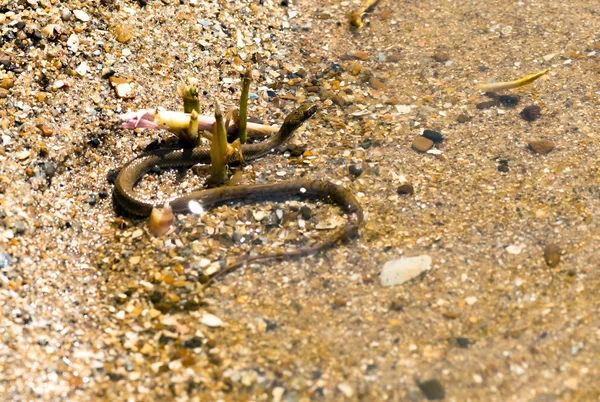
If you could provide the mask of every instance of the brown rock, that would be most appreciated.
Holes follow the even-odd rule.
[[[487,109],[492,107],[496,105],[497,103],[497,101],[493,100],[491,101],[487,101],[479,103],[476,106],[477,109]]]
[[[414,187],[413,185],[409,183],[407,183],[400,185],[397,189],[397,193],[400,195],[413,195],[414,193]]]
[[[546,154],[553,150],[554,148],[554,144],[552,141],[548,140],[535,140],[527,142],[529,146],[535,153],[540,154]]]
[[[0,88],[0,99],[7,98],[9,94],[9,91],[7,90],[8,89]]]
[[[525,120],[530,122],[535,120],[539,117],[541,113],[541,109],[539,106],[535,105],[525,107],[520,113],[520,116]]]
[[[548,244],[544,250],[544,257],[546,264],[550,267],[555,267],[559,264],[561,257],[561,251],[560,247],[556,244]]]
[[[370,81],[370,85],[373,89],[377,90],[384,91],[388,89],[387,85],[378,79],[374,78],[373,77]]]
[[[294,100],[296,99],[294,95],[288,93],[286,94],[282,96],[281,95],[281,99],[288,100]]]
[[[412,144],[412,148],[417,151],[422,152],[426,152],[430,149],[431,149],[433,145],[433,141],[430,140],[424,137],[419,135],[413,140]]]
[[[39,124],[38,127],[42,133],[42,134],[44,137],[48,137],[52,136],[53,132],[53,129],[49,126],[45,124]]]
[[[396,105],[400,103],[400,100],[396,97],[389,97],[384,103],[388,105]]]
[[[460,123],[465,123],[471,121],[472,117],[468,115],[463,113],[464,114],[460,114],[457,118],[456,121]]]
[[[354,57],[357,59],[362,60],[364,61],[368,59],[368,53],[363,51],[359,51],[354,54]]]
[[[343,97],[339,95],[334,95],[330,97],[333,103],[340,107],[344,107],[347,103],[346,99]]]
[[[442,63],[443,63],[449,60],[450,59],[450,55],[446,52],[441,51],[437,51],[432,57],[435,61]]]
[[[394,63],[400,61],[400,55],[396,54],[391,54],[387,56],[386,61]]]

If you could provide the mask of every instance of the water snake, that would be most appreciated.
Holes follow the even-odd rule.
[[[194,191],[179,197],[167,200],[175,213],[190,213],[189,202],[198,201],[205,209],[215,204],[235,200],[260,199],[283,196],[296,196],[326,200],[343,208],[348,217],[347,223],[336,228],[312,244],[293,250],[280,251],[243,258],[233,263],[229,263],[225,268],[215,274],[217,276],[230,271],[243,263],[267,258],[305,255],[332,245],[357,230],[363,220],[362,208],[352,193],[343,187],[327,181],[302,179],[274,183],[219,187]],[[134,189],[137,182],[156,165],[160,168],[177,168],[210,163],[210,146],[201,146],[196,148],[182,149],[161,149],[148,152],[128,162],[121,170],[116,178],[114,192],[117,203],[126,211],[136,216],[149,216],[153,208],[163,207],[164,201],[149,201],[139,196]],[[278,132],[266,140],[258,143],[242,145],[241,150],[244,162],[254,160],[267,154],[290,139],[299,127],[317,111],[315,104],[305,103],[288,115]],[[240,163],[240,154],[234,153],[229,158],[228,163]]]

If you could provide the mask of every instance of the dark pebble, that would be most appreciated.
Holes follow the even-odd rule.
[[[103,200],[108,198],[108,193],[104,192],[101,192],[98,194],[99,198]]]
[[[371,139],[367,139],[363,141],[359,146],[365,150],[370,148],[370,147],[374,145],[374,141]]]
[[[503,160],[505,159],[501,160],[500,159],[497,170],[501,172],[508,173],[509,171],[508,160]]]
[[[162,302],[158,303],[156,303],[154,304],[154,308],[164,314],[166,314],[172,309],[172,305],[168,303]]]
[[[47,179],[49,179],[53,178],[56,173],[56,163],[52,162],[47,162],[42,165],[42,169]]]
[[[112,169],[108,172],[107,176],[107,180],[109,184],[114,184],[118,175],[120,171],[119,169]]]
[[[342,67],[338,63],[332,62],[331,64],[331,68],[334,72],[338,72],[342,71]]]
[[[96,148],[100,145],[100,141],[96,136],[89,141],[89,143],[92,147]]]
[[[414,193],[414,188],[412,184],[406,183],[407,184],[403,184],[398,187],[397,190],[398,195],[413,195]]]
[[[472,120],[471,116],[468,115],[463,113],[464,114],[461,114],[457,117],[456,121],[460,123],[464,123],[468,122]]]
[[[348,167],[348,169],[350,174],[357,177],[361,175],[363,171],[363,169],[362,165],[354,164],[353,164]]]
[[[244,239],[244,235],[240,232],[238,231],[234,231],[232,236],[232,240],[236,243],[240,243]]]
[[[274,97],[276,96],[276,92],[272,90],[268,89],[270,90],[267,90],[267,95],[270,97]]]
[[[501,95],[499,96],[498,97],[498,102],[504,106],[508,107],[512,107],[516,106],[519,102],[520,100],[520,96],[516,95]]]
[[[87,203],[92,206],[93,206],[97,203],[97,199],[95,194],[91,194],[87,201]]]
[[[486,109],[496,106],[497,102],[495,101],[487,101],[479,103],[476,106],[476,108],[482,110],[482,109]]]
[[[311,209],[307,206],[302,206],[300,209],[300,211],[301,215],[304,220],[309,220],[311,217],[312,213]]]
[[[294,144],[290,144],[287,148],[286,150],[289,151],[291,156],[296,157],[302,156],[306,150],[306,147],[302,146],[299,146]]]
[[[403,311],[406,304],[404,300],[395,300],[391,302],[390,306],[390,310],[394,311],[399,312]]]
[[[456,340],[457,343],[460,348],[467,349],[473,342],[471,339],[463,337],[457,337]]]
[[[196,336],[194,336],[188,340],[184,341],[182,345],[184,348],[193,349],[197,348],[202,347],[203,343],[203,338]]]
[[[534,105],[533,105],[525,107],[520,113],[520,116],[525,120],[530,122],[535,120],[540,117],[541,113],[541,109],[540,106]]]
[[[154,165],[150,170],[151,173],[158,174],[161,172],[161,168],[157,165]]]
[[[20,30],[24,28],[25,28],[26,24],[25,22],[21,21],[20,21],[15,24],[15,27]]]
[[[164,296],[163,293],[157,290],[155,290],[150,294],[149,298],[152,303],[160,303],[162,300]]]
[[[496,92],[490,91],[488,91],[484,93],[485,96],[495,100],[499,99],[498,98],[498,94],[497,96]]]
[[[287,0],[282,0],[280,3],[281,6],[286,7],[289,5],[289,1]]]
[[[438,379],[433,379],[423,382],[416,382],[419,388],[425,397],[429,400],[443,400],[445,397],[445,391],[442,385]]]
[[[443,137],[441,133],[433,130],[425,129],[422,135],[423,136],[429,139],[435,143],[441,142],[443,141]]]
[[[560,247],[556,244],[548,244],[544,250],[544,257],[545,261],[548,266],[553,268],[557,266],[560,262],[562,252]]]

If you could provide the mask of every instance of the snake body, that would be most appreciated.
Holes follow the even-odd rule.
[[[306,198],[322,199],[341,206],[347,214],[349,220],[346,224],[331,231],[320,240],[306,247],[290,251],[283,251],[246,258],[230,265],[216,275],[228,272],[243,262],[253,261],[266,258],[306,255],[331,245],[357,230],[363,220],[362,209],[353,194],[345,188],[326,181],[302,179],[269,184],[227,186],[195,191],[168,201],[174,212],[179,213],[190,212],[189,202],[198,201],[205,209],[215,204],[233,200],[241,200],[296,195]],[[134,190],[135,184],[153,167],[168,168],[190,167],[196,164],[210,164],[210,147],[204,146],[188,149],[165,149],[152,151],[130,161],[121,170],[116,179],[114,192],[117,203],[129,213],[139,216],[149,216],[153,208],[163,207],[163,202],[144,200]],[[278,132],[265,141],[255,144],[243,144],[241,150],[244,162],[256,159],[265,155],[291,138],[296,130],[317,111],[316,106],[306,102],[288,115]],[[226,163],[241,162],[239,153],[233,153]]]

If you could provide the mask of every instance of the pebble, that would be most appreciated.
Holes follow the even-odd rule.
[[[374,78],[372,78],[369,82],[371,87],[376,90],[384,91],[388,89],[388,86],[384,83],[378,79]]]
[[[402,258],[386,262],[381,273],[381,284],[386,287],[402,284],[418,276],[431,268],[432,258],[428,255],[423,255],[415,257]]]
[[[0,83],[0,88],[7,89],[5,90],[11,89],[14,85],[14,79],[13,79],[9,77],[4,77]]]
[[[478,300],[477,297],[473,296],[471,296],[466,298],[465,297],[465,302],[469,305],[474,305],[477,301]]]
[[[200,318],[200,323],[209,327],[214,328],[223,326],[223,322],[220,318],[216,316],[211,314],[206,313]]]
[[[10,92],[6,89],[4,88],[0,88],[0,99],[2,99],[7,98]]]
[[[472,117],[468,115],[463,113],[464,114],[460,114],[456,119],[456,121],[460,123],[464,123],[468,122],[472,120]]]
[[[9,255],[6,251],[2,251],[1,253],[0,251],[0,268],[6,268],[10,267],[11,264],[11,260]]]
[[[350,166],[349,164],[348,170],[350,174],[357,177],[361,175],[364,170],[362,164],[351,164]]]
[[[64,21],[68,21],[70,20],[72,16],[72,12],[68,9],[66,8],[61,11],[61,19]]]
[[[413,185],[409,183],[407,183],[400,185],[397,189],[397,194],[400,195],[413,195],[414,193],[414,187]]]
[[[76,18],[83,22],[88,22],[90,21],[90,17],[89,16],[85,11],[81,10],[74,10],[73,13]]]
[[[429,139],[422,136],[417,136],[413,141],[411,145],[413,149],[419,152],[426,152],[433,147],[433,141]]]
[[[450,59],[450,57],[449,53],[442,51],[438,51],[431,57],[436,61],[442,63],[444,63]]]
[[[113,87],[118,98],[126,99],[130,99],[135,98],[135,94],[130,84],[124,78],[111,76],[109,79],[110,82]]]
[[[497,105],[497,101],[493,100],[494,101],[489,101],[481,102],[476,105],[476,108],[481,110],[490,108]]]
[[[429,400],[443,400],[445,397],[445,390],[443,386],[438,379],[432,379],[422,382],[416,382],[419,388],[425,397]]]
[[[346,398],[352,398],[354,395],[354,391],[350,385],[346,383],[340,383],[339,385],[338,383],[338,388]]]
[[[53,134],[53,129],[49,126],[45,124],[42,124],[38,125],[38,128],[41,132],[44,137],[51,137]]]
[[[554,144],[552,141],[548,140],[534,140],[528,142],[528,145],[535,153],[545,155],[543,154],[547,154],[550,152],[554,149]]]
[[[512,107],[516,106],[519,102],[520,98],[520,96],[516,95],[499,95],[497,99],[500,104],[507,107]]]
[[[561,256],[561,247],[556,244],[551,243],[546,246],[544,250],[544,260],[548,266],[553,268],[557,266],[560,262]]]
[[[520,116],[525,120],[530,122],[535,120],[540,117],[541,113],[541,109],[540,106],[534,105],[533,105],[525,107],[520,113]]]
[[[132,37],[133,35],[131,26],[126,24],[120,24],[122,25],[118,25],[115,31],[117,41],[121,43],[125,43],[129,41]]]
[[[361,51],[357,52],[354,55],[355,58],[364,61],[366,61],[368,58],[369,57],[367,52]]]
[[[443,137],[441,133],[433,130],[426,129],[422,134],[422,136],[436,143],[442,142],[444,138]]]

